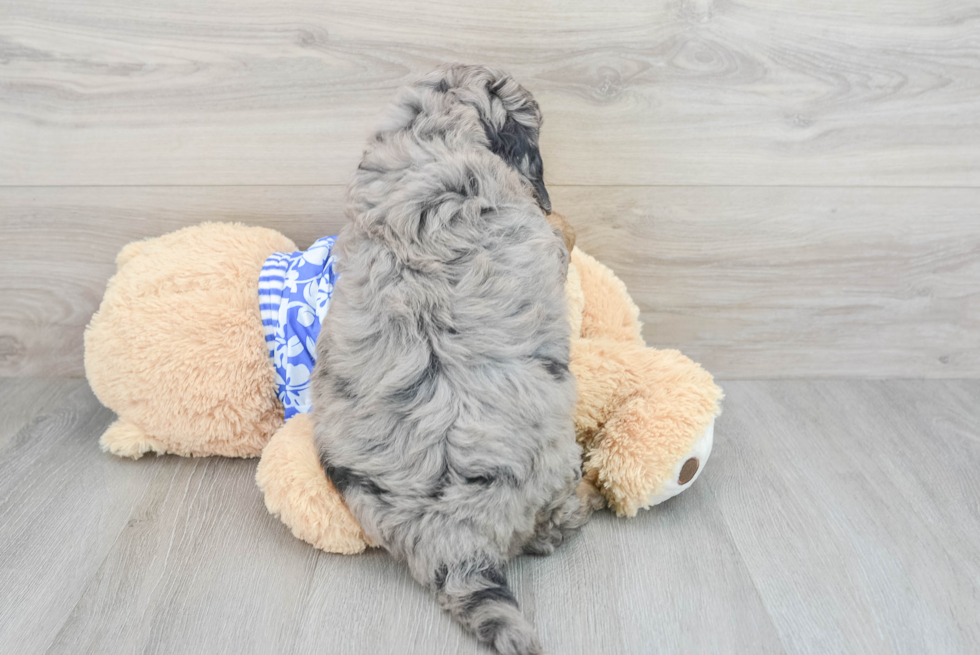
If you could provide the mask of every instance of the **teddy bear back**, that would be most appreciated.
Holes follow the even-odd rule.
[[[274,230],[233,224],[212,223],[193,226],[125,247],[117,259],[119,269],[109,282],[101,304],[85,332],[85,369],[90,385],[101,402],[116,412],[120,419],[103,435],[102,446],[117,455],[137,457],[148,451],[190,455],[258,456],[269,437],[282,423],[282,407],[275,394],[275,376],[264,337],[258,298],[258,280],[264,260],[274,252],[295,250],[293,242]]]

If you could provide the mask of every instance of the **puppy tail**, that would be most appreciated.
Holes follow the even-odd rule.
[[[503,561],[492,557],[476,556],[459,562],[441,564],[431,571],[429,584],[435,591],[441,605],[458,621],[481,641],[490,645],[502,655],[542,655],[543,651],[533,626],[523,616],[502,569]]]

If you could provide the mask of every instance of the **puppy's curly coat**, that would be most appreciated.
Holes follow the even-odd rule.
[[[324,468],[370,538],[407,563],[414,577],[435,591],[443,607],[481,639],[507,655],[542,652],[533,628],[520,613],[502,570],[505,560],[521,552],[548,554],[587,519],[595,505],[581,480],[581,452],[573,433],[575,382],[569,371],[569,337],[563,285],[569,255],[558,232],[544,219],[550,208],[537,142],[542,116],[532,96],[505,73],[482,67],[453,65],[435,71],[401,93],[371,141],[349,186],[348,223],[337,241],[340,277],[319,339],[313,385],[317,445]]]

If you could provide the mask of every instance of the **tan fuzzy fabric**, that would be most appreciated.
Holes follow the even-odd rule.
[[[283,409],[275,395],[274,372],[264,338],[257,298],[258,275],[265,260],[272,252],[296,250],[294,243],[274,230],[230,224],[204,224],[126,246],[117,259],[119,270],[109,282],[104,298],[85,333],[85,364],[88,381],[101,402],[118,414],[120,420],[103,435],[102,447],[120,456],[137,457],[146,452],[171,453],[187,456],[258,456],[269,438],[283,422]]]
[[[687,457],[693,444],[720,411],[721,392],[708,372],[676,350],[658,350],[606,339],[580,339],[573,342],[570,369],[577,378],[579,395],[575,418],[577,436],[585,451],[584,473],[600,490],[617,515],[634,516],[638,510],[649,506],[654,495],[658,494],[679,461]]]
[[[581,278],[577,267],[574,263],[570,263],[567,274],[565,289],[568,311],[568,318],[571,330],[570,332],[573,339],[579,338],[581,334],[582,328],[583,314],[585,306],[585,299],[582,290]]]
[[[642,334],[642,324],[639,320],[639,310],[628,293],[625,285],[610,269],[576,247],[571,254],[571,262],[578,271],[582,296],[582,316],[579,336],[583,338],[600,338],[618,341],[632,341],[644,346]]]
[[[314,445],[312,420],[308,414],[297,414],[290,419],[275,434],[264,450],[257,469],[256,480],[265,497],[266,506],[271,513],[281,518],[297,538],[325,551],[343,554],[357,554],[372,545],[323,471]]]
[[[577,248],[572,252],[569,283],[566,287],[573,330],[570,369],[577,379],[579,398],[575,413],[576,434],[585,451],[584,472],[604,496],[611,509],[621,516],[634,516],[638,509],[648,507],[672,474],[677,463],[689,453],[692,445],[720,412],[721,390],[708,372],[676,350],[658,350],[644,346],[638,308],[628,294],[624,283],[608,268]],[[580,330],[576,331],[574,311],[581,310]],[[571,267],[577,272],[578,281],[572,282]]]
[[[165,444],[151,436],[135,425],[121,419],[114,422],[100,438],[100,444],[103,450],[112,452],[116,456],[137,459],[149,452],[161,453],[168,452]]]
[[[281,517],[297,537],[331,553],[358,553],[371,545],[321,468],[313,442],[312,421],[302,414],[283,424],[283,409],[275,394],[275,374],[264,339],[258,305],[258,275],[265,260],[271,252],[296,250],[294,243],[276,231],[230,224],[205,224],[125,246],[117,258],[118,272],[110,281],[103,301],[85,333],[85,364],[89,382],[100,400],[120,416],[102,435],[102,447],[119,456],[137,458],[148,452],[196,456],[220,455],[250,457],[262,454],[256,477],[269,511]],[[631,516],[652,502],[720,411],[721,392],[707,372],[677,351],[646,348],[642,336],[638,309],[613,271],[574,247],[566,285],[572,338],[570,369],[577,378],[579,399],[575,414],[577,437],[584,448],[584,471],[616,514]],[[570,244],[574,233],[559,225]]]

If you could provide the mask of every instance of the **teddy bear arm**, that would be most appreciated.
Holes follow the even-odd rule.
[[[289,419],[272,437],[264,449],[256,473],[256,481],[264,495],[267,509],[285,523],[296,537],[326,552],[356,555],[372,544],[321,467],[314,441],[312,420],[308,414],[298,414]]]
[[[616,351],[620,348],[616,342],[587,339],[574,339],[571,343],[570,370],[575,377],[578,396],[574,416],[577,439],[586,451],[593,447],[594,440],[622,402],[624,394],[628,394],[631,382],[628,368],[621,359],[611,356],[610,349]]]

